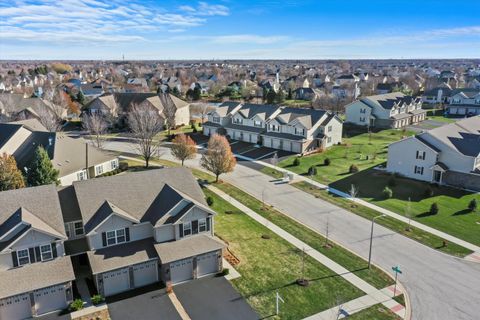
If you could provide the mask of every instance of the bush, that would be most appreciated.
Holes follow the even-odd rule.
[[[206,203],[207,201],[208,206],[212,206],[214,202],[213,198],[210,196],[209,195],[206,199]]]
[[[217,276],[225,276],[229,274],[229,269],[227,268],[223,268],[223,270],[217,274],[219,275]]]
[[[120,162],[119,164],[119,168],[121,171],[125,171],[128,170],[128,163],[126,162]]]
[[[83,305],[84,305],[82,300],[80,299],[75,299],[69,306],[69,310],[72,311],[78,311],[82,309],[83,309]]]
[[[324,160],[324,164],[325,166],[329,166],[331,162],[332,161],[328,158],[325,158]]]
[[[192,131],[193,133],[197,133],[197,129],[195,125],[192,125]]]
[[[434,204],[433,202],[430,208],[429,212],[431,215],[435,215],[439,212],[439,208],[437,203],[435,202]]]
[[[317,173],[317,168],[315,166],[311,166],[308,170],[308,175],[316,175]]]
[[[428,197],[433,197],[435,193],[434,192],[433,188],[429,186],[425,191],[425,196]]]
[[[387,185],[383,190],[382,192],[383,196],[385,199],[389,199],[392,198],[393,194],[393,192]]]
[[[472,199],[469,203],[468,208],[471,212],[476,212],[476,211],[478,207],[477,201],[476,199]]]
[[[297,156],[297,158],[295,158],[293,162],[293,166],[299,166],[300,164],[300,160]]]
[[[357,173],[359,171],[358,167],[354,164],[352,164],[349,168],[349,173]]]
[[[103,302],[104,300],[104,298],[100,295],[98,294],[91,297],[92,304],[97,305]]]

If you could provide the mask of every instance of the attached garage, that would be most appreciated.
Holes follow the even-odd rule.
[[[199,277],[210,274],[219,272],[219,260],[218,255],[220,254],[216,251],[215,251],[213,252],[212,252],[197,256],[197,277]]]
[[[29,294],[21,294],[23,295],[18,295],[4,299],[0,300],[0,320],[17,320],[29,318],[32,316],[32,312],[30,299]]]
[[[65,289],[64,285],[56,285],[58,286],[53,286],[39,290],[34,291],[35,306],[37,314],[42,314],[54,311],[63,309],[67,307],[67,301],[66,296]]]
[[[281,140],[277,139],[272,139],[272,148],[277,149],[282,149],[280,148],[281,146]]]
[[[288,141],[289,140],[284,140],[283,143],[283,149],[281,150],[289,151],[289,153],[292,149],[292,142]]]
[[[133,267],[134,287],[140,287],[148,285],[157,282],[158,278],[158,260],[154,260],[143,263],[135,265]]]
[[[173,284],[193,279],[193,259],[191,258],[181,260],[170,263],[170,267],[171,281]]]
[[[266,147],[271,148],[272,146],[272,140],[273,139],[269,138],[264,137],[263,140],[263,146]]]
[[[123,268],[117,270],[103,273],[102,276],[103,280],[104,296],[109,296],[126,291],[130,289],[130,284],[129,273],[128,268]]]
[[[301,153],[302,151],[302,147],[301,143],[296,142],[292,142],[292,147],[291,151],[295,153]]]

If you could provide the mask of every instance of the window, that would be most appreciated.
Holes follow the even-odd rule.
[[[183,224],[183,232],[184,236],[187,236],[192,234],[191,223],[192,222],[187,222]]]
[[[426,152],[424,151],[417,151],[416,154],[416,159],[423,160],[425,160],[426,154]]]
[[[116,232],[114,231],[108,231],[106,234],[107,241],[107,245],[112,245],[116,244]]]
[[[359,121],[360,119],[360,122],[365,122],[366,120],[366,118],[364,117],[360,117]]]
[[[328,137],[327,140],[328,143],[331,143],[332,138],[330,137]]]
[[[275,131],[279,132],[280,130],[280,126],[274,125],[270,125],[270,129],[271,131]]]
[[[96,175],[104,174],[103,173],[103,165],[100,165],[96,167]]]
[[[82,181],[82,180],[86,180],[87,179],[86,174],[84,171],[80,171],[82,172],[77,173],[77,180]]]
[[[42,261],[50,260],[53,259],[52,250],[52,248],[50,244],[46,245],[44,245],[40,246],[41,258]]]
[[[366,113],[366,109],[365,108],[361,108],[363,109],[360,109],[360,113],[364,113],[362,114]]]
[[[83,223],[81,222],[75,222],[74,225],[74,231],[76,236],[80,236],[84,234],[84,232]]]
[[[262,122],[260,121],[254,121],[254,126],[257,127],[262,127]]]
[[[106,236],[107,246],[113,245],[121,243],[126,242],[126,240],[125,229],[118,229],[118,230],[106,232]]]
[[[418,174],[423,175],[424,169],[424,167],[419,166],[415,166],[414,172],[416,173],[414,174]]]
[[[220,123],[220,117],[213,117],[213,122],[218,123]]]
[[[234,124],[242,124],[243,122],[243,120],[239,118],[234,118],[233,121]]]
[[[118,168],[118,164],[116,160],[112,160],[114,161],[111,161],[111,167],[113,171],[115,169]]]
[[[305,134],[305,130],[302,128],[303,129],[295,128],[295,134],[299,135],[303,135]]]
[[[330,126],[332,125],[328,126],[328,132],[331,132],[332,130],[332,126]]]
[[[126,241],[125,234],[125,229],[119,229],[121,230],[116,230],[117,243],[122,243]]]
[[[17,251],[17,255],[18,265],[20,266],[25,265],[31,262],[30,261],[29,253],[28,249],[22,249],[24,250],[19,250]]]
[[[199,232],[205,232],[207,230],[206,223],[206,219],[202,219],[200,220],[199,221]]]

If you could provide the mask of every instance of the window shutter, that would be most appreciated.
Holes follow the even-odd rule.
[[[104,232],[102,232],[102,243],[105,248],[107,246],[106,233]]]
[[[192,220],[192,234],[197,234],[198,232],[198,220],[194,220],[193,222]]]
[[[210,231],[210,227],[211,229],[210,224],[211,218],[209,217],[206,218],[206,223],[207,231]]]
[[[54,243],[51,244],[52,250],[52,254],[53,258],[56,258],[58,255],[55,241]]]
[[[35,257],[34,248],[30,248],[28,249],[30,258],[30,263],[35,263],[36,261]]]
[[[127,242],[130,241],[130,234],[128,226],[126,229],[125,227],[125,237]]]
[[[420,158],[419,157],[419,152],[417,149],[416,154],[416,159]]]
[[[38,246],[34,248],[35,250],[35,256],[37,261],[40,261],[41,260],[41,256],[40,247]]]
[[[14,267],[18,267],[18,264],[17,255],[16,251],[13,251],[12,253],[12,257],[13,265]]]
[[[179,224],[179,229],[180,237],[182,238],[184,235],[183,228],[183,224]]]

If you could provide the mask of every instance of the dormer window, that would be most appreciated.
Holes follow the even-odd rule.
[[[185,222],[183,225],[183,232],[184,236],[187,236],[192,234],[191,222]]]
[[[255,119],[254,124],[254,126],[257,127],[262,127],[262,122],[260,121],[256,121]]]
[[[299,135],[303,135],[305,134],[305,130],[303,128],[299,129],[301,128],[295,128],[295,134]]]
[[[214,116],[212,120],[214,121],[212,122],[219,123],[220,123],[220,117],[216,117]]]
[[[233,121],[234,124],[242,124],[243,122],[243,120],[239,118],[234,118]]]
[[[126,234],[125,229],[117,229],[119,230],[110,231],[106,232],[106,245],[109,246],[126,242]]]
[[[18,250],[17,253],[18,266],[29,264],[30,262],[29,250],[27,249],[21,249],[23,250]]]
[[[206,219],[201,219],[197,222],[199,222],[199,232],[205,232],[207,229]]]
[[[53,259],[52,247],[51,244],[47,244],[49,245],[44,245],[40,246],[41,258],[42,261],[50,260]]]

